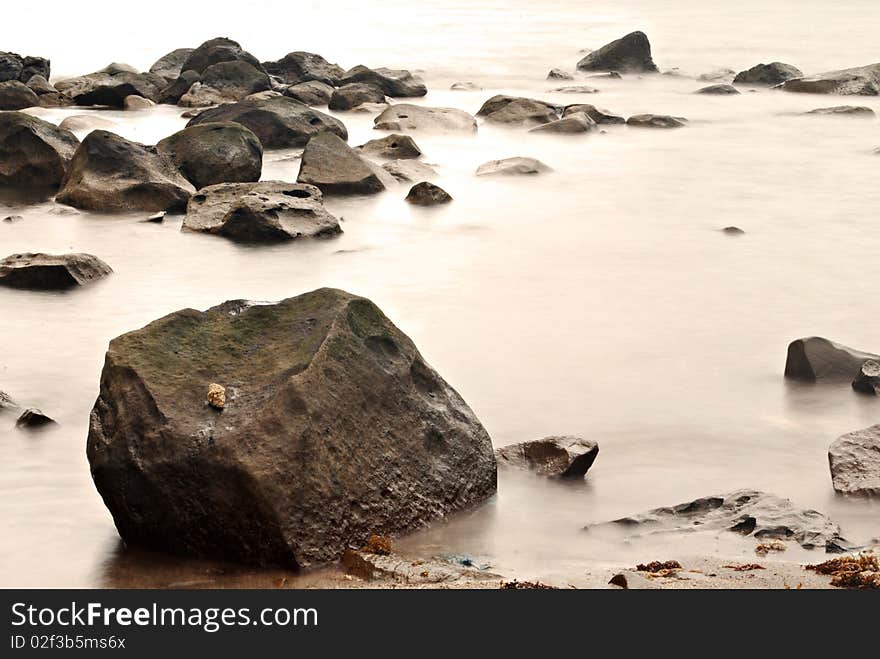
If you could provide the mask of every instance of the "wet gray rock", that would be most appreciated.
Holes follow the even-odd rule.
[[[561,119],[530,129],[531,133],[566,134],[574,134],[591,132],[597,129],[597,125],[595,121],[582,111],[578,113],[571,113]]]
[[[202,72],[200,81],[194,84],[179,100],[179,104],[186,107],[204,107],[210,105],[239,101],[252,94],[269,90],[270,84],[268,75],[263,71],[244,61],[227,61],[210,65]]]
[[[499,175],[532,175],[552,171],[552,169],[537,159],[525,157],[512,157],[503,159],[490,161],[480,165],[476,171],[476,176]]]
[[[581,113],[585,114],[598,124],[626,124],[626,118],[612,114],[606,110],[600,109],[593,105],[587,104],[575,104],[564,107],[563,118],[574,114]]]
[[[392,134],[385,137],[371,140],[360,146],[356,147],[357,151],[369,157],[376,157],[388,159],[413,159],[421,156],[422,152],[415,142],[410,136],[401,134]]]
[[[410,190],[405,199],[410,204],[422,206],[432,206],[451,202],[453,199],[445,190],[427,181],[423,181],[413,186]]]
[[[183,175],[197,189],[222,182],[254,182],[260,180],[263,152],[261,143],[254,133],[240,124],[233,122],[217,122],[190,126],[160,141],[156,148],[171,159]]]
[[[72,253],[60,255],[54,255],[39,253],[21,253],[12,255],[0,260],[0,285],[15,288],[37,290],[62,290],[88,284],[111,273],[112,269],[105,263],[93,255],[81,253]]]
[[[179,77],[172,81],[158,92],[157,103],[177,105],[181,99],[194,85],[201,82],[201,77],[196,71],[188,70],[181,73]]]
[[[56,202],[87,210],[107,212],[182,210],[195,189],[180,173],[169,158],[152,148],[125,139],[108,131],[96,130],[85,137],[72,158],[56,198]]]
[[[28,408],[23,411],[16,421],[16,428],[22,428],[33,429],[45,427],[51,425],[57,425],[57,422],[36,408]]]
[[[366,83],[379,89],[387,96],[395,98],[424,96],[428,91],[421,79],[405,70],[395,70],[384,68],[370,69],[364,66],[360,65],[345,72],[339,84],[344,85],[355,83]]]
[[[875,425],[868,428],[843,435],[831,444],[828,455],[833,486],[836,491],[842,494],[870,497],[880,497],[880,425]]]
[[[53,188],[57,189],[79,144],[79,140],[70,132],[41,119],[21,112],[0,112],[0,186]]]
[[[685,126],[687,121],[685,118],[666,115],[646,114],[642,114],[629,117],[626,122],[628,126],[651,128],[676,128]]]
[[[477,116],[482,117],[489,122],[516,125],[539,125],[548,123],[559,118],[560,114],[560,108],[550,103],[534,99],[504,95],[496,95],[486,101],[477,112]]]
[[[301,567],[338,560],[348,546],[361,546],[372,534],[397,536],[481,503],[496,491],[496,465],[488,434],[465,402],[425,361],[413,343],[370,301],[339,290],[321,289],[273,305],[231,301],[203,312],[185,308],[111,341],[101,379],[100,392],[91,415],[87,452],[93,479],[125,543],[176,553],[219,557],[254,564],[276,564]],[[222,383],[228,394],[222,412],[206,404],[205,389],[210,382]]]
[[[264,71],[263,67],[255,57],[243,49],[239,43],[224,37],[218,37],[205,42],[191,52],[181,63],[180,71],[192,70],[201,74],[212,65],[223,62],[243,61],[249,64],[258,70]]]
[[[298,181],[316,186],[325,194],[373,194],[384,190],[385,186],[372,167],[339,137],[329,132],[323,132],[311,138],[303,151]]]
[[[0,52],[0,82],[11,81],[15,81],[26,83],[29,79],[35,75],[39,75],[48,80],[50,76],[50,60],[41,57],[27,56],[22,56],[16,53],[6,52]]]
[[[351,83],[342,86],[334,90],[329,101],[329,109],[339,111],[346,111],[364,103],[381,103],[385,101],[385,95],[383,91],[374,85],[365,83]]]
[[[735,95],[740,93],[736,88],[729,84],[714,84],[702,88],[696,91],[695,94],[716,95]]]
[[[334,91],[333,87],[321,81],[308,81],[292,85],[284,89],[283,94],[310,106],[327,105]]]
[[[871,395],[876,395],[880,394],[880,361],[872,360],[867,360],[862,365],[858,374],[852,382],[852,388],[856,391]]]
[[[330,63],[319,55],[301,51],[289,53],[277,61],[263,63],[265,70],[270,74],[278,77],[286,83],[293,85],[304,82],[313,81],[321,82],[331,86],[338,86],[345,73],[339,65]]]
[[[652,59],[650,42],[645,34],[639,30],[625,36],[589,53],[577,63],[577,69],[584,71],[616,71],[626,73],[633,72],[654,73],[659,70]]]
[[[190,200],[181,230],[202,232],[218,235],[240,242],[282,242],[306,238],[330,237],[342,231],[337,219],[324,209],[322,193],[315,186],[275,181],[265,181],[254,183],[222,183],[201,189]]]
[[[547,78],[549,80],[574,80],[574,76],[567,72],[561,69],[555,68],[548,73]]]
[[[473,133],[477,131],[476,119],[468,113],[458,109],[422,106],[410,104],[396,104],[389,107],[374,119],[374,128],[381,130],[446,133],[451,132],[462,132]]]
[[[24,84],[18,81],[7,81],[5,82],[0,82],[0,111],[14,111],[32,107],[40,106],[40,100],[36,93]]]
[[[499,468],[506,467],[532,471],[542,476],[558,478],[583,478],[598,456],[599,447],[597,442],[574,436],[550,436],[542,439],[520,443],[500,448],[495,451],[496,458]]]
[[[392,176],[394,180],[401,182],[416,182],[429,180],[437,176],[437,172],[429,165],[413,159],[396,159],[383,164],[382,169]]]
[[[880,63],[870,65],[800,77],[784,81],[778,86],[783,90],[791,92],[851,95],[880,95]]]
[[[161,57],[150,67],[149,72],[161,76],[170,82],[179,78],[183,71],[183,64],[189,57],[193,53],[194,49],[190,48],[180,48],[172,51]]]
[[[737,73],[733,81],[734,84],[745,84],[775,86],[789,80],[802,77],[803,73],[797,68],[789,64],[778,62],[773,62],[769,64],[759,64],[747,70]]]
[[[154,73],[140,73],[123,64],[114,63],[99,71],[74,78],[58,81],[55,85],[57,90],[80,106],[105,106],[123,108],[125,97],[133,95],[141,96],[155,102],[159,99],[160,93],[168,84],[166,79]]]
[[[866,118],[873,118],[876,116],[874,110],[865,106],[859,106],[846,105],[842,106],[838,106],[819,108],[809,111],[803,114],[810,115],[841,116],[852,116]]]
[[[821,337],[806,337],[791,342],[788,347],[785,368],[785,377],[805,381],[830,380],[842,380],[851,381],[859,375],[861,367],[866,361],[880,359],[877,355],[856,350],[830,341]]]

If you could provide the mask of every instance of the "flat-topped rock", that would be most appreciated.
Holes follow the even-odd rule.
[[[865,66],[828,72],[785,80],[778,87],[789,92],[871,96],[880,94],[880,63]]]
[[[525,157],[512,157],[503,159],[489,161],[480,165],[476,171],[476,176],[509,175],[532,175],[552,171],[552,169],[537,159]]]
[[[519,125],[539,125],[548,123],[559,118],[561,109],[550,103],[535,99],[502,95],[496,95],[486,101],[477,112],[477,116],[482,117],[487,121],[495,123]]]
[[[359,65],[347,71],[339,81],[339,85],[347,85],[353,83],[366,83],[381,90],[385,95],[395,98],[425,96],[427,90],[422,80],[406,70],[396,70],[384,68],[371,69],[363,65]]]
[[[422,152],[411,136],[400,134],[392,134],[385,137],[371,140],[362,145],[355,147],[357,151],[371,157],[376,157],[390,159],[413,159],[421,156]]]
[[[843,435],[831,444],[828,455],[833,486],[836,491],[842,494],[870,497],[880,497],[880,425],[875,425],[868,428]]]
[[[58,255],[39,253],[22,253],[8,256],[0,261],[0,285],[16,288],[39,290],[61,290],[85,285],[112,273],[112,269],[100,259],[92,255],[83,253],[73,253]]]
[[[839,106],[826,107],[814,109],[804,113],[806,115],[842,116],[849,116],[865,118],[873,118],[876,116],[874,110],[866,106],[843,105]]]
[[[542,476],[561,478],[583,478],[598,456],[599,446],[595,441],[573,436],[550,436],[542,439],[520,443],[496,449],[495,453],[499,468],[506,467],[532,471]]]
[[[650,42],[645,34],[639,30],[605,45],[600,48],[589,53],[577,63],[577,69],[584,71],[616,71],[625,73],[632,72],[654,73],[659,71],[652,58]]]
[[[686,125],[688,119],[668,115],[648,114],[641,114],[629,117],[626,122],[628,126],[650,128],[660,128],[665,129],[682,127]]]
[[[591,132],[597,129],[597,125],[595,121],[585,113],[580,112],[578,113],[570,113],[563,118],[532,128],[529,132],[535,133],[558,134],[574,134]]]
[[[298,181],[316,186],[325,194],[372,194],[383,191],[385,187],[374,169],[355,151],[336,135],[324,131],[311,138],[303,151]]]
[[[60,184],[80,141],[69,131],[36,117],[20,112],[0,112],[0,186],[57,188]]]
[[[473,133],[477,131],[477,122],[473,116],[462,110],[451,108],[432,107],[409,104],[396,104],[389,107],[374,119],[374,128],[379,130],[429,132],[443,133],[454,132],[460,132]]]
[[[840,380],[851,381],[858,376],[862,366],[866,361],[880,359],[877,355],[853,349],[821,337],[808,337],[795,340],[788,345],[784,374],[788,378],[807,381],[828,380]]]

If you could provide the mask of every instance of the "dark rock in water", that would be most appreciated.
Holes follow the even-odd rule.
[[[154,102],[158,100],[160,93],[168,84],[166,79],[154,73],[139,73],[126,65],[114,63],[97,72],[57,82],[55,86],[57,90],[70,99],[77,105],[86,106],[98,105],[122,108],[126,97],[132,95],[141,96]]]
[[[509,158],[491,161],[481,164],[476,171],[476,176],[495,175],[532,175],[552,171],[550,167],[538,160],[533,158],[523,157],[513,157]]]
[[[585,113],[571,113],[563,118],[532,128],[529,132],[551,133],[554,134],[573,134],[590,132],[596,129],[597,123]]]
[[[409,159],[398,159],[387,162],[382,165],[382,169],[392,176],[394,180],[401,182],[417,182],[429,180],[437,176],[437,172],[430,166],[417,160]]]
[[[861,367],[866,361],[880,359],[877,355],[852,349],[820,337],[810,337],[794,340],[788,347],[785,368],[785,377],[795,379],[808,381],[825,380],[842,380],[851,381],[859,375]]]
[[[385,101],[385,95],[383,91],[374,85],[365,83],[351,83],[334,90],[329,101],[329,109],[341,111],[349,110],[363,103],[381,103]]]
[[[50,76],[50,64],[49,60],[41,57],[23,56],[9,52],[0,52],[0,82],[11,81],[15,81],[26,83],[29,79],[35,75],[39,75],[48,80]]]
[[[349,546],[361,546],[371,534],[394,535],[414,530],[451,513],[480,504],[496,491],[496,467],[489,436],[465,402],[423,359],[414,345],[371,301],[338,290],[322,289],[272,305],[231,301],[206,311],[181,310],[112,341],[106,357],[99,397],[92,412],[87,449],[93,479],[126,544],[147,546],[164,551],[226,558],[250,563],[301,566],[337,560]],[[205,387],[212,382],[222,382],[228,394],[222,412],[205,403]]]
[[[277,61],[263,63],[264,68],[269,74],[279,77],[286,83],[294,85],[302,82],[315,81],[321,82],[331,86],[338,86],[345,72],[339,65],[330,63],[319,55],[306,52],[299,51],[289,53]]]
[[[80,141],[70,132],[41,119],[21,112],[0,112],[0,186],[57,188],[60,184]]]
[[[533,471],[542,476],[565,478],[583,478],[598,456],[599,447],[597,442],[573,436],[551,436],[536,440],[512,445],[500,448],[495,451],[498,466]]]
[[[150,67],[149,72],[161,76],[170,82],[175,80],[180,77],[183,71],[183,66],[185,62],[194,51],[192,48],[180,48],[172,51],[161,57]]]
[[[496,95],[485,102],[476,115],[483,117],[487,120],[494,123],[536,125],[546,124],[559,118],[561,108],[546,102],[534,99],[501,95]]]
[[[695,92],[696,94],[717,95],[733,95],[741,93],[736,88],[729,84],[716,84],[707,86],[700,89]]]
[[[322,132],[310,139],[303,152],[298,182],[315,185],[325,194],[373,194],[382,191],[386,188],[372,167],[339,137],[329,132]]]
[[[867,118],[873,118],[876,116],[874,111],[870,108],[865,106],[857,106],[846,105],[842,106],[838,106],[819,108],[803,113],[807,115],[851,116]]]
[[[741,235],[745,233],[745,231],[738,227],[734,226],[727,226],[722,229],[722,232],[729,235]]]
[[[661,533],[690,533],[700,531],[729,531],[759,539],[793,540],[806,549],[823,548],[828,552],[840,552],[849,548],[849,543],[841,537],[839,526],[822,513],[809,509],[798,508],[791,501],[763,492],[751,490],[740,490],[731,493],[706,497],[671,507],[663,507],[638,515],[586,527],[587,530],[613,525],[629,528],[641,535],[655,535]]]
[[[780,84],[780,88],[789,92],[834,94],[847,95],[880,95],[880,63],[866,66],[853,68],[786,80]]]
[[[432,107],[408,104],[396,104],[389,107],[374,119],[374,129],[400,131],[435,132],[439,133],[456,132],[465,132],[472,133],[477,131],[477,123],[473,116],[459,109]]]
[[[72,158],[56,199],[60,203],[86,210],[115,212],[138,211],[182,210],[195,189],[180,173],[169,158],[152,148],[130,141],[108,131],[96,130],[85,137]]]
[[[186,179],[190,181],[196,189],[223,182],[256,182],[261,176],[263,148],[257,136],[243,125],[233,122],[217,122],[190,126],[159,142],[156,148],[171,159]]]
[[[404,200],[414,205],[425,206],[431,206],[451,202],[453,199],[445,190],[429,182],[420,182],[412,187]]]
[[[234,121],[243,125],[256,134],[265,149],[296,147],[304,146],[312,136],[324,131],[328,131],[346,140],[348,136],[346,128],[339,120],[317,111],[294,99],[281,96],[262,100],[247,100],[210,109],[201,113],[189,122],[188,126],[211,122]]]
[[[38,253],[24,253],[10,255],[0,261],[0,285],[16,288],[39,290],[60,290],[88,284],[111,273],[112,269],[105,263],[93,255],[81,253],[73,253],[61,255],[53,255]]]
[[[198,86],[194,85],[179,100],[180,105],[191,107],[202,107],[213,104],[239,101],[252,94],[270,89],[270,83],[268,75],[263,71],[244,61],[219,62],[208,67],[201,73],[201,79]]]
[[[636,31],[591,52],[578,62],[577,69],[586,71],[601,70],[607,71],[656,73],[658,69],[652,59],[650,42],[645,34],[640,31]]]
[[[614,115],[605,110],[600,109],[593,105],[587,104],[575,104],[564,107],[563,118],[572,114],[583,113],[589,117],[597,124],[625,124],[627,120],[623,117]]]
[[[685,118],[666,115],[645,114],[631,116],[627,119],[626,124],[632,126],[636,127],[659,128],[676,128],[685,126],[687,121]]]
[[[591,94],[600,92],[597,88],[585,85],[575,85],[573,86],[567,86],[551,89],[550,92],[572,94]]]
[[[395,70],[384,68],[370,69],[364,66],[360,65],[347,71],[340,81],[340,85],[346,85],[352,83],[365,83],[378,88],[386,95],[394,98],[403,97],[418,97],[423,96],[428,92],[421,79],[405,70]]]
[[[547,78],[549,80],[574,80],[574,76],[569,73],[557,68],[554,68],[548,73]]]
[[[623,589],[628,589],[628,584],[626,576],[622,573],[618,573],[613,576],[608,583],[619,587]]]
[[[323,82],[317,81],[308,81],[292,85],[284,89],[283,94],[310,106],[321,105],[327,105],[334,91],[333,87]]]
[[[700,74],[697,79],[698,81],[705,82],[716,82],[731,81],[736,76],[736,72],[731,69],[725,68],[721,68],[706,73]]]
[[[48,425],[55,425],[58,423],[43,413],[39,409],[29,408],[22,412],[16,422],[16,427],[21,428],[37,428],[44,427]]]
[[[255,57],[241,48],[240,44],[227,38],[219,37],[205,42],[191,52],[181,63],[180,71],[192,70],[202,74],[209,66],[222,62],[242,61],[249,64],[260,71],[264,71],[263,67]]]
[[[36,93],[24,84],[18,81],[8,81],[4,82],[0,82],[0,111],[13,111],[41,105],[39,99]]]
[[[852,382],[852,388],[858,392],[872,395],[876,395],[880,394],[880,362],[873,360],[868,360],[863,363],[857,376]]]
[[[252,183],[223,183],[204,188],[191,198],[181,230],[204,232],[223,236],[241,242],[271,242],[286,241],[304,238],[332,236],[341,232],[338,220],[324,209],[322,193],[315,186],[275,181]]]
[[[880,497],[880,424],[868,428],[843,435],[831,444],[828,454],[833,486],[838,493],[870,497]]]
[[[0,391],[0,412],[11,410],[19,409],[20,407],[6,392]]]
[[[164,104],[177,104],[184,95],[186,95],[195,83],[201,82],[201,76],[193,70],[188,70],[181,73],[179,77],[171,82],[165,87],[161,89],[157,97],[157,102]]]
[[[24,219],[23,216],[19,215],[10,215],[3,218],[3,222],[12,223],[20,221]]]
[[[46,94],[54,94],[58,93],[56,89],[47,79],[40,75],[35,75],[25,82],[26,86],[36,93],[38,96]]]
[[[746,84],[775,86],[792,79],[802,77],[803,73],[794,66],[780,62],[773,62],[769,64],[759,64],[747,70],[739,72],[734,78],[733,84]]]
[[[386,137],[372,140],[356,148],[356,150],[370,157],[378,157],[392,159],[409,159],[421,157],[422,152],[414,141],[410,136],[401,134],[393,134]]]

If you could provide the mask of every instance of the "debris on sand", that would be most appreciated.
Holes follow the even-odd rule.
[[[756,555],[765,556],[771,552],[784,552],[787,548],[784,542],[777,540],[772,540],[767,542],[761,543],[756,546],[755,551]]]
[[[723,565],[722,567],[733,570],[738,572],[742,572],[758,570],[763,570],[766,568],[760,564],[752,563],[746,563],[742,564],[733,564]]]
[[[647,564],[638,564],[636,570],[641,572],[658,573],[670,573],[682,569],[682,565],[677,561],[674,560],[664,561],[665,562],[653,561]]]
[[[831,585],[842,588],[867,589],[880,589],[880,566],[876,555],[865,553],[855,556],[845,556],[829,560],[818,564],[806,565],[805,569],[814,571],[820,574],[833,576]]]
[[[513,581],[501,582],[500,589],[512,590],[525,589],[538,589],[542,590],[549,589],[558,589],[558,587],[544,584],[539,581],[534,582],[526,581],[521,582],[514,579]]]

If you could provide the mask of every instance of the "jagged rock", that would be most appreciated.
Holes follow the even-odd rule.
[[[739,490],[731,493],[706,497],[671,507],[658,508],[645,513],[612,521],[588,526],[587,530],[613,525],[623,527],[635,532],[636,537],[644,534],[709,532],[726,530],[759,539],[793,540],[805,548],[823,548],[829,552],[840,552],[850,547],[849,543],[841,537],[839,526],[822,513],[809,509],[798,508],[791,501],[768,493],[751,490]]]
[[[744,230],[736,226],[726,226],[721,231],[726,234],[731,235],[741,235],[745,233]]]
[[[734,78],[733,84],[746,84],[775,86],[791,79],[803,77],[803,73],[795,67],[785,63],[777,62],[773,62],[769,64],[759,64],[747,70],[739,72]]]
[[[405,201],[415,205],[424,206],[432,206],[451,202],[453,199],[445,190],[429,182],[424,181],[414,185],[406,196]]]
[[[596,130],[597,123],[586,114],[582,113],[571,113],[563,118],[551,122],[531,129],[529,132],[533,132],[560,134],[571,134],[584,133]]]
[[[347,70],[339,82],[340,86],[352,83],[365,83],[380,89],[384,94],[393,98],[406,97],[418,97],[423,96],[428,92],[421,79],[406,70],[395,70],[384,68],[370,69],[362,65]]]
[[[559,108],[549,103],[534,99],[501,95],[496,95],[486,101],[476,115],[483,117],[488,121],[498,123],[535,125],[546,124],[559,118]]]
[[[334,91],[333,87],[321,81],[307,81],[286,87],[283,92],[284,95],[295,99],[309,106],[320,105],[327,105]]]
[[[414,345],[371,301],[338,290],[322,289],[272,305],[232,301],[202,312],[185,308],[110,342],[98,397],[92,412],[87,450],[93,479],[125,543],[174,552],[232,559],[249,563],[305,566],[339,559],[348,546],[361,546],[370,535],[398,535],[482,502],[496,490],[496,469],[490,438],[466,403],[423,359]],[[205,386],[221,380],[228,392],[221,414],[205,403]]]
[[[49,60],[41,57],[25,56],[9,52],[0,52],[0,82],[11,81],[17,81],[25,83],[35,75],[39,75],[48,80],[50,76],[50,64]]]
[[[322,193],[315,186],[274,181],[266,181],[255,183],[224,183],[202,188],[189,202],[182,229],[219,235],[241,242],[257,242],[286,241],[304,238],[332,236],[341,232],[338,220],[324,209]]]
[[[316,135],[309,140],[303,152],[298,182],[314,185],[326,194],[372,194],[383,191],[385,187],[373,168],[339,137],[329,132],[324,132]]]
[[[408,104],[397,104],[389,107],[374,119],[374,129],[397,131],[440,132],[467,132],[472,133],[477,131],[477,123],[473,116],[459,109],[431,107]]]
[[[783,90],[793,92],[850,95],[880,95],[880,63],[866,66],[828,72],[815,75],[795,78],[784,81],[778,86]]]
[[[122,108],[126,97],[133,95],[140,96],[157,102],[161,91],[168,85],[164,77],[151,73],[138,73],[126,65],[114,63],[99,71],[74,78],[63,80],[55,83],[56,89],[78,105],[85,106],[95,105]]]
[[[16,422],[16,427],[21,428],[37,428],[44,427],[48,425],[55,425],[58,423],[36,408],[28,408],[21,413]]]
[[[156,103],[140,96],[133,95],[125,97],[123,104],[125,110],[132,111],[147,109],[154,107]]]
[[[24,84],[18,81],[8,81],[4,82],[0,82],[0,111],[14,111],[36,106],[40,106],[40,100],[36,93]]]
[[[659,128],[676,128],[685,126],[687,121],[685,118],[666,115],[646,114],[630,116],[626,121],[627,125],[636,127]]]
[[[371,157],[378,157],[390,159],[413,159],[421,156],[422,152],[414,141],[410,136],[401,134],[392,134],[385,137],[371,140],[360,146],[356,147],[357,151]]]
[[[385,99],[385,95],[383,91],[374,85],[365,83],[350,83],[334,90],[329,101],[329,109],[333,110],[342,111],[349,110],[364,103],[382,103]]]
[[[733,95],[741,93],[736,88],[729,84],[714,84],[702,88],[696,91],[695,94],[718,95]]]
[[[263,148],[257,136],[243,125],[232,122],[217,122],[190,126],[159,142],[156,148],[171,159],[183,175],[197,189],[222,182],[256,182],[261,176]]]
[[[880,394],[880,362],[873,360],[867,360],[862,365],[858,374],[852,382],[852,388],[858,392],[872,395],[876,395]]]
[[[306,52],[298,51],[289,53],[282,58],[274,62],[264,62],[263,66],[268,73],[278,77],[286,83],[293,85],[304,82],[313,81],[321,82],[331,86],[338,86],[346,71],[336,64],[332,64],[319,55]]]
[[[555,68],[548,73],[547,78],[549,80],[574,80],[574,76],[567,72],[561,69]]]
[[[168,53],[160,58],[150,67],[149,72],[161,76],[170,82],[175,80],[180,77],[183,71],[183,64],[189,57],[193,53],[194,49],[190,48],[178,48]]]
[[[880,359],[877,355],[852,349],[820,337],[810,337],[794,340],[788,347],[785,368],[785,377],[793,379],[810,381],[823,380],[845,380],[850,381],[857,377],[863,364],[867,361]]]
[[[600,89],[585,85],[575,85],[573,86],[567,86],[551,89],[550,92],[572,94],[589,94],[598,93]]]
[[[880,497],[880,425],[875,425],[868,428],[843,435],[831,444],[828,455],[833,487],[838,493],[871,497]]]
[[[205,42],[191,52],[183,61],[181,65],[181,71],[192,70],[201,74],[212,65],[223,62],[243,61],[249,64],[258,70],[264,71],[263,67],[255,57],[241,48],[239,43],[224,37],[218,37]]]
[[[86,136],[73,155],[57,196],[56,202],[86,210],[101,211],[143,211],[178,210],[184,208],[194,188],[180,173],[169,158],[148,147],[125,139],[109,131],[97,130]]]
[[[529,175],[552,171],[552,169],[537,159],[525,157],[512,157],[510,158],[490,161],[480,165],[476,171],[476,176],[493,175],[520,175],[524,174]]]
[[[294,99],[281,96],[263,100],[247,100],[210,109],[201,113],[189,121],[188,126],[211,122],[234,121],[243,125],[256,134],[265,149],[296,147],[304,146],[312,136],[324,131],[328,131],[346,140],[348,136],[347,130],[341,121],[317,111]]]
[[[575,104],[566,106],[563,112],[563,118],[574,114],[581,113],[585,114],[598,124],[625,124],[627,120],[623,117],[614,115],[605,110],[600,109],[593,105],[587,104]]]
[[[658,69],[652,60],[650,43],[646,35],[640,31],[635,31],[625,36],[589,53],[577,63],[577,69],[585,71],[603,70],[607,71],[656,73]]]
[[[399,159],[384,163],[381,168],[392,176],[394,180],[401,182],[416,182],[428,180],[437,176],[437,172],[430,166],[417,160],[409,159]]]
[[[730,82],[737,75],[734,70],[727,68],[721,68],[706,73],[700,74],[697,79],[698,81],[705,82]]]
[[[809,111],[803,114],[810,115],[853,116],[868,118],[873,118],[876,116],[874,110],[865,106],[857,106],[845,105],[843,106],[838,106],[819,108]]]
[[[196,83],[200,83],[201,77],[196,71],[188,70],[181,73],[179,77],[172,81],[160,91],[157,98],[157,102],[164,104],[170,104],[174,105],[178,104],[180,100]]]
[[[597,442],[573,436],[552,436],[537,440],[512,445],[500,448],[495,451],[496,459],[499,467],[510,467],[518,469],[533,471],[542,476],[564,478],[583,478],[598,456],[599,447]]]
[[[210,105],[239,101],[252,94],[265,91],[270,89],[269,77],[265,72],[244,61],[227,61],[213,64],[205,69],[201,74],[201,80],[193,85],[179,100],[179,104],[186,107],[204,107]]]
[[[117,127],[116,122],[99,116],[96,114],[86,114],[70,115],[64,118],[58,126],[60,129],[72,132],[82,132],[103,129],[109,130]]]
[[[0,112],[0,186],[57,188],[60,184],[72,158],[79,144],[79,140],[70,132],[41,119],[21,112]]]
[[[39,253],[12,254],[0,261],[0,285],[16,288],[39,290],[60,290],[88,284],[111,273],[112,269],[105,263],[93,255],[81,253],[73,253],[61,255],[54,255]]]
[[[58,92],[56,88],[45,78],[42,75],[36,74],[26,81],[26,86],[39,96],[46,94],[57,94]]]

